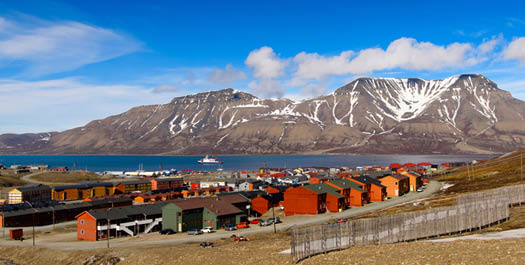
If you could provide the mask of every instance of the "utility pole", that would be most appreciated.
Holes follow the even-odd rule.
[[[32,242],[34,247],[35,245],[35,210],[36,209],[32,208],[33,209],[32,222],[32,229],[33,237]]]
[[[273,204],[272,206],[272,211],[273,221],[274,233],[276,233],[276,225],[275,214]]]
[[[52,207],[52,211],[53,217],[52,215],[53,219],[53,230],[55,230],[55,222],[56,224],[55,219],[55,210],[53,205]]]
[[[470,173],[468,163],[467,161],[467,174],[470,182],[471,179],[470,178]]]
[[[110,228],[109,230],[110,224],[109,213],[109,209],[106,209],[107,225],[107,248],[110,248],[109,238],[110,234],[109,236]]]

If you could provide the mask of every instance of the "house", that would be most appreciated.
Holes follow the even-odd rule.
[[[216,195],[216,197],[236,207],[242,211],[244,212],[247,216],[250,203],[250,199],[241,193],[221,192]]]
[[[272,194],[265,194],[252,199],[251,204],[251,210],[261,215],[265,214],[271,208],[279,206],[280,202],[284,201],[284,197],[282,193],[274,193]]]
[[[340,194],[344,195],[345,199],[345,207],[352,206],[362,206],[368,202],[367,195],[367,191],[363,189],[360,185],[348,179],[337,179],[339,180],[334,180],[324,183],[331,186],[337,189]]]
[[[147,233],[160,230],[162,219],[162,207],[167,203],[160,203],[158,204],[151,204],[136,206],[129,206],[125,207],[85,211],[76,216],[77,222],[77,240],[95,241],[109,237],[118,237],[124,235],[128,235],[133,236],[141,232]]]
[[[382,185],[380,181],[374,178],[365,175],[365,176],[354,177],[351,179],[357,182],[355,183],[361,184],[365,187],[364,188],[367,192],[367,199],[369,202],[382,201],[387,197],[387,194],[386,187]]]
[[[409,177],[404,175],[396,174],[388,176],[379,179],[382,185],[386,187],[387,195],[389,197],[401,196],[402,195],[408,192],[409,192]]]
[[[337,179],[333,177],[323,176],[315,175],[317,176],[314,176],[310,177],[309,182],[309,184],[315,184],[324,183],[333,180]]]
[[[321,192],[313,191],[305,186],[297,186],[299,187],[290,188],[284,192],[284,206],[285,216],[289,216],[297,214],[317,214],[326,212],[326,192]],[[319,183],[314,185],[320,185]]]
[[[415,191],[420,187],[423,185],[422,175],[416,172],[403,172],[402,175],[408,176],[409,180],[410,191]]]
[[[284,185],[271,185],[267,187],[266,188],[266,192],[272,194],[278,193],[282,193],[286,191],[290,186]]]
[[[209,226],[215,229],[223,227],[226,224],[231,224],[235,225],[241,222],[244,215],[241,210],[225,201],[215,198],[193,198],[195,199],[179,200],[173,201],[165,205],[162,209],[162,229],[171,229],[177,232],[184,232],[193,229],[201,229]]]
[[[122,182],[118,183],[115,188],[115,193],[118,194],[125,194],[138,191],[141,192],[148,192],[152,191],[152,185],[150,181],[148,180],[135,180],[137,181],[132,181]]]
[[[51,194],[52,190],[50,186],[39,184],[28,184],[28,185],[10,190],[8,193],[8,204],[13,204],[25,202],[50,201],[52,198]]]
[[[152,178],[151,180],[150,178],[151,184],[151,189],[154,190],[166,190],[183,187],[184,183],[183,178]]]
[[[339,212],[346,208],[345,200],[345,196],[339,193],[337,189],[331,186],[324,183],[319,184],[305,185],[304,187],[312,191],[319,193],[326,193],[326,209],[331,212]]]
[[[239,184],[239,186],[238,190],[245,191],[254,190],[258,190],[261,186],[265,185],[265,182],[257,180],[248,179],[244,182]]]

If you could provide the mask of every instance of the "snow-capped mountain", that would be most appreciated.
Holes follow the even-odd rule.
[[[297,102],[286,99],[261,99],[247,93],[229,89],[208,92],[176,98],[167,104],[137,107],[121,114],[90,122],[86,126],[50,135],[46,145],[42,146],[42,139],[35,139],[39,144],[32,152],[43,153],[182,154],[222,153],[233,154],[327,153],[344,152],[369,153],[466,153],[505,152],[525,146],[525,102],[516,99],[482,75],[461,75],[438,80],[379,78],[360,78],[336,90],[332,94]],[[3,153],[20,152],[11,142],[7,145],[0,136],[0,149]]]

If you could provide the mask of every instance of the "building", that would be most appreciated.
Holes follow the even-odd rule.
[[[33,203],[33,208],[28,204],[19,205],[21,206],[11,210],[6,208],[0,213],[0,226],[5,227],[17,227],[51,225],[49,224],[64,222],[74,220],[77,215],[85,211],[115,207],[127,206],[132,204],[132,200],[129,198],[113,198],[115,199],[99,200],[88,202],[64,204],[48,203]]]
[[[369,202],[373,202],[382,201],[387,197],[387,194],[386,187],[382,185],[380,181],[376,179],[369,176],[361,176],[357,177],[350,178],[358,184],[362,184],[367,192],[367,199]]]
[[[252,199],[251,204],[251,211],[261,215],[265,214],[271,208],[279,206],[279,205],[283,200],[284,202],[284,197],[282,193],[272,193],[268,194],[265,194]]]
[[[147,180],[138,180],[134,181],[131,181],[121,182],[116,185],[115,189],[115,193],[124,194],[130,193],[133,192],[148,192],[152,191],[152,185],[151,181]]]
[[[387,195],[389,197],[395,197],[400,196],[408,192],[409,192],[409,177],[404,175],[396,174],[388,176],[379,179],[382,185],[386,187]]]
[[[415,191],[420,187],[422,186],[423,182],[422,177],[419,173],[413,172],[403,172],[402,175],[407,176],[408,176],[409,180],[410,191],[414,192]]]
[[[156,204],[151,204],[136,206],[131,206],[116,208],[85,211],[76,216],[77,222],[77,240],[95,241],[109,237],[119,237],[125,235],[133,236],[141,232],[146,233],[160,230],[162,221],[162,207],[167,203],[160,203]]]
[[[346,207],[353,206],[362,206],[368,202],[367,191],[358,184],[348,179],[337,179],[339,180],[334,180],[324,183],[331,186],[337,189],[345,198],[345,203]]]
[[[172,189],[179,188],[184,186],[184,183],[183,178],[153,178],[149,181],[151,181],[151,189],[154,190],[167,190]]]
[[[239,184],[238,190],[244,191],[257,190],[262,186],[265,185],[265,182],[257,180],[248,179],[244,182]]]
[[[290,188],[284,192],[284,207],[285,215],[288,216],[298,214],[315,214],[324,213],[327,209],[331,212],[338,212],[345,208],[345,199],[344,195],[340,194],[337,189],[329,185],[322,183],[318,184],[314,184]]]
[[[177,232],[184,232],[193,229],[201,229],[209,226],[217,229],[222,227],[227,224],[231,224],[235,225],[241,222],[242,218],[245,216],[241,210],[225,201],[215,198],[193,198],[195,199],[179,200],[173,201],[165,205],[162,209],[162,229],[171,229]]]
[[[9,191],[8,196],[8,203],[13,204],[25,202],[48,201],[52,199],[52,190],[50,186],[39,184],[29,184],[22,187],[16,188]]]

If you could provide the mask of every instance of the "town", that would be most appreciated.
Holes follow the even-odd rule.
[[[298,215],[320,215],[326,213],[340,213],[352,208],[361,207],[371,203],[379,204],[391,198],[399,197],[411,192],[422,192],[432,175],[438,171],[466,165],[463,161],[442,164],[422,163],[391,164],[385,167],[375,166],[349,168],[309,167],[289,169],[281,168],[261,168],[257,171],[239,171],[216,174],[208,180],[202,178],[213,173],[188,170],[117,172],[104,172],[113,179],[105,182],[84,182],[66,185],[49,185],[33,183],[10,189],[0,208],[1,227],[10,229],[12,238],[23,239],[23,227],[53,226],[65,222],[76,221],[77,240],[92,241],[157,232],[164,234],[213,232],[220,229],[229,230],[243,229],[255,224],[263,226],[286,222],[288,217]],[[50,168],[46,165],[32,166],[13,165],[3,168],[17,174],[56,172],[68,172],[68,167]]]

